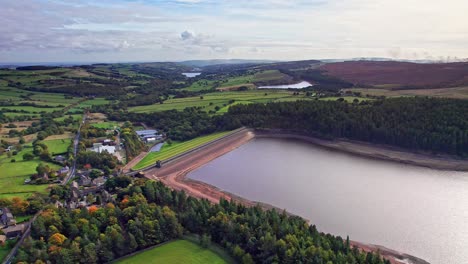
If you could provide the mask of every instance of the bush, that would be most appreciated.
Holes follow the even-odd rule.
[[[23,155],[23,160],[28,161],[32,160],[32,158],[33,160],[35,156],[31,153],[27,153]]]
[[[12,164],[13,163],[17,161],[14,159],[11,160]]]

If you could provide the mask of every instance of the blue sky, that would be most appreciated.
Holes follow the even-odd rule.
[[[397,59],[422,59],[455,60],[468,58],[468,24],[465,17],[468,1],[462,0],[336,0],[146,0],[107,0],[95,1],[73,0],[0,0],[0,62],[106,62],[129,61],[154,61],[229,58],[287,60],[366,57],[387,57]]]

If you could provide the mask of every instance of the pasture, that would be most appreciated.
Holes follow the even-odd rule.
[[[30,145],[25,147],[15,155],[9,158],[6,154],[0,155],[0,198],[10,198],[16,196],[26,198],[34,192],[45,192],[48,186],[46,185],[25,185],[23,181],[36,172],[36,168],[42,161],[36,158],[36,159],[28,161],[23,161],[23,154],[32,152],[32,148]],[[59,169],[59,166],[51,163],[43,162],[55,169]],[[10,162],[13,158],[16,162]]]
[[[142,252],[138,254],[128,257],[116,262],[118,264],[134,264],[159,263],[176,264],[180,263],[195,264],[203,264],[207,263],[214,264],[219,264],[230,263],[230,261],[207,248],[203,248],[196,243],[186,240],[177,240]]]
[[[51,155],[56,155],[63,154],[67,153],[68,147],[71,145],[72,141],[71,139],[54,139],[50,140],[46,140],[41,143],[44,143],[48,148],[48,150]]]
[[[409,96],[426,96],[446,98],[464,99],[468,99],[468,87],[463,87],[442,88],[430,89],[401,89],[397,90],[385,89],[377,89],[359,88],[345,89],[345,91],[361,92],[363,96],[367,95],[378,96],[394,97]]]
[[[129,108],[129,111],[139,113],[164,111],[173,109],[178,110],[182,110],[188,107],[199,107],[207,111],[215,111],[218,107],[220,111],[222,108],[227,106],[231,103],[238,101],[249,103],[263,103],[281,101],[286,99],[292,101],[310,98],[304,94],[294,95],[293,92],[284,90],[272,91],[271,90],[265,91],[252,90],[250,91],[217,92],[205,94],[201,97],[201,96],[181,98],[175,98],[164,101],[162,104],[157,104],[133,107]]]
[[[170,158],[185,152],[196,148],[211,141],[215,140],[224,136],[230,133],[230,131],[225,132],[220,132],[204,136],[198,137],[194,139],[188,141],[180,142],[174,142],[170,145],[165,143],[159,152],[150,152],[136,165],[131,169],[138,170],[150,166],[154,164],[159,160],[163,161]]]

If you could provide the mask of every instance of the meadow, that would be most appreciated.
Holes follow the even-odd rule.
[[[29,161],[24,161],[22,156],[26,153],[32,153],[32,148],[30,145],[25,147],[15,155],[10,158],[4,153],[0,158],[0,198],[11,198],[16,196],[25,198],[29,196],[34,192],[41,192],[45,193],[48,186],[46,185],[25,185],[23,181],[36,172],[36,168],[41,162],[46,164],[55,169],[59,169],[58,165],[41,161],[37,158]],[[16,162],[10,162],[13,158]]]
[[[128,257],[116,262],[118,264],[134,264],[159,263],[176,264],[180,263],[203,264],[207,263],[214,264],[219,264],[230,263],[230,261],[207,248],[203,248],[199,245],[193,242],[186,240],[179,240],[170,242],[145,251],[141,253]]]
[[[159,152],[150,152],[136,165],[131,169],[138,170],[150,166],[154,164],[159,160],[163,161],[170,158],[180,154],[198,147],[211,141],[215,140],[224,136],[230,133],[230,131],[225,132],[220,132],[196,138],[188,141],[180,142],[174,142],[170,145],[165,143]]]
[[[207,111],[215,111],[217,107],[221,109],[231,103],[238,101],[249,103],[262,103],[292,100],[292,101],[310,98],[304,95],[306,94],[295,95],[290,91],[283,90],[271,91],[272,90],[266,91],[251,90],[249,91],[223,92],[217,92],[205,94],[201,96],[181,98],[175,98],[164,101],[162,104],[157,104],[133,107],[129,108],[129,111],[138,113],[155,112],[170,110],[174,109],[177,110],[182,110],[188,107],[200,107]],[[222,110],[226,112],[226,109]]]
[[[43,143],[46,145],[47,145],[49,153],[52,155],[56,155],[63,154],[67,153],[68,147],[71,145],[72,141],[71,139],[53,139],[51,140],[46,140],[41,143]]]

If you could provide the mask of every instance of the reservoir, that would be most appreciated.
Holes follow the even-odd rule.
[[[235,150],[220,157],[189,174],[189,178],[205,182],[232,193],[251,200],[265,202],[303,217],[307,219],[321,231],[344,237],[349,234],[351,240],[380,245],[418,257],[435,264],[456,263],[468,263],[468,172],[442,171],[391,162],[363,158],[339,152],[326,150],[298,140],[256,138]]]
[[[314,86],[312,84],[306,81],[302,81],[302,82],[294,84],[276,85],[264,86],[260,86],[257,88],[262,89],[301,89],[306,88],[310,86]]]
[[[201,74],[202,73],[196,72],[189,72],[185,73],[182,73],[185,77],[192,78],[197,76]]]

